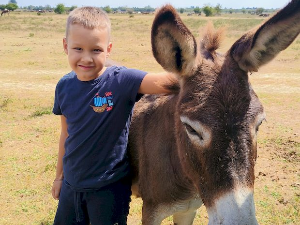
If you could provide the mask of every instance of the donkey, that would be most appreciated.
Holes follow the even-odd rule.
[[[4,14],[10,15],[9,14],[10,10],[6,9],[4,9],[3,11],[2,9],[1,16]]]
[[[197,209],[204,203],[209,217],[209,224],[236,225],[251,225],[258,224],[256,218],[253,194],[255,174],[254,169],[257,153],[257,134],[259,127],[265,118],[263,106],[249,83],[248,74],[254,71],[271,60],[281,51],[285,49],[290,45],[300,32],[300,0],[293,0],[284,8],[257,29],[247,33],[235,42],[225,55],[216,52],[220,43],[220,32],[213,32],[213,28],[208,30],[198,45],[189,29],[184,24],[176,11],[170,4],[159,9],[154,20],[151,33],[152,49],[155,59],[165,70],[175,74],[177,78],[172,85],[167,86],[172,94],[165,96],[144,96],[136,105],[129,134],[128,152],[132,169],[132,192],[143,199],[142,220],[143,225],[159,225],[165,217],[173,215],[174,225],[188,225],[193,223]]]

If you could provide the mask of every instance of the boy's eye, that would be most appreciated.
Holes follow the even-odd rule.
[[[94,49],[94,53],[95,52],[99,53],[103,51],[100,49]]]
[[[81,48],[78,47],[74,48],[75,50],[80,51],[83,49]]]

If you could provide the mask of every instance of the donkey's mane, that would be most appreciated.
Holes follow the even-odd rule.
[[[223,28],[221,28],[217,30],[215,30],[212,23],[210,21],[207,26],[205,30],[204,34],[201,41],[200,42],[200,52],[203,58],[210,59],[214,61],[216,56],[216,51],[220,46],[221,42],[223,39],[225,29]]]

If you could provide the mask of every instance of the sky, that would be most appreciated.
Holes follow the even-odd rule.
[[[100,7],[109,6],[113,8],[121,6],[134,7],[141,7],[150,6],[156,8],[168,3],[172,4],[176,8],[186,8],[192,6],[197,6],[201,8],[204,5],[208,4],[214,7],[218,4],[220,4],[222,8],[233,8],[235,9],[251,7],[261,7],[267,9],[275,9],[284,7],[290,0],[247,0],[249,1],[241,0],[202,0],[204,1],[196,0],[174,0],[170,1],[160,0],[115,0],[108,1],[94,0],[16,0],[19,7],[27,6],[31,5],[36,6],[42,6],[49,5],[53,7],[60,3],[64,4],[66,6],[74,6],[74,5],[79,7],[84,6],[96,6]],[[0,0],[0,4],[7,4],[10,0]]]

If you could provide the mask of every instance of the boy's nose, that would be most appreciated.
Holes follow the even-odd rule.
[[[89,54],[84,54],[82,58],[82,61],[85,62],[93,62],[93,59],[91,55]]]

